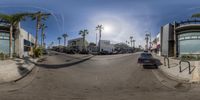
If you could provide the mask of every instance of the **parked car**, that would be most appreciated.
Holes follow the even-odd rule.
[[[63,51],[64,53],[71,54],[75,54],[75,51],[73,49],[69,48],[64,48]]]
[[[48,55],[49,53],[49,51],[45,49],[41,52],[45,55]]]
[[[152,68],[153,67],[157,69],[158,67],[157,63],[157,59],[153,58],[152,54],[147,52],[143,52],[145,53],[141,53],[140,57],[138,59],[138,63],[143,65],[143,68],[149,68],[147,67]]]

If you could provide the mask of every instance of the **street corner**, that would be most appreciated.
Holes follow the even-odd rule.
[[[25,77],[35,68],[35,64],[32,62],[37,60],[36,59],[32,59],[31,61],[27,59],[18,59],[16,58],[12,60],[7,60],[1,61],[2,64],[0,66],[1,71],[0,72],[0,83],[2,84],[6,83],[19,81],[21,79]]]
[[[191,83],[187,83],[174,80],[173,80],[167,76],[163,74],[163,73],[158,70],[152,70],[153,73],[159,82],[164,86],[172,90],[177,91],[188,91],[192,89],[192,84]]]
[[[30,83],[31,84],[33,80],[34,80],[37,75],[37,74],[39,71],[39,67],[35,67],[24,76],[20,77],[19,78],[12,81],[6,82],[0,84],[0,92],[10,92],[19,90],[26,87],[27,85],[28,87]]]

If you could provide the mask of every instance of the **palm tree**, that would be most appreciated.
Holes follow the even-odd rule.
[[[80,30],[79,35],[81,35],[83,38],[83,47],[82,51],[85,50],[85,36],[90,33],[88,31],[87,29],[84,30]]]
[[[98,29],[99,33],[99,52],[101,52],[101,42],[100,44],[101,38],[101,33],[103,29],[103,26],[102,25],[98,25],[96,28],[97,31]]]
[[[150,35],[151,34],[145,34],[146,46],[147,51],[148,49],[148,43]]]
[[[32,18],[32,20],[36,20],[36,35],[35,39],[36,39],[35,43],[35,47],[37,47],[38,37],[38,32],[40,28],[41,22],[43,19],[45,21],[48,17],[50,14],[51,13],[43,13],[40,11],[37,12],[30,15]]]
[[[131,47],[132,47],[133,37],[134,36],[130,36]]]
[[[60,40],[63,38],[59,37],[57,39],[59,42],[59,46],[60,44]]]
[[[48,27],[44,24],[41,24],[41,28],[40,26],[41,30],[41,47],[43,47],[45,43],[44,42],[45,36],[46,36],[44,32],[44,30]]]
[[[135,47],[135,40],[132,40],[133,44],[134,49]]]
[[[66,39],[68,36],[68,34],[66,33],[61,36],[64,38],[64,46],[66,46]]]
[[[20,21],[25,20],[25,17],[28,16],[28,13],[19,13],[10,15],[4,14],[0,14],[0,19],[1,19],[8,22],[10,24],[9,28],[10,26],[10,31],[9,46],[10,46],[9,49],[9,55],[11,59],[13,57],[12,53],[13,54],[12,40],[13,36],[12,37],[13,33],[13,28],[16,28],[18,30],[15,32],[19,32],[19,27],[18,26]]]

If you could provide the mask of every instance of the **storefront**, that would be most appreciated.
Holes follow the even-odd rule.
[[[200,31],[193,31],[189,32],[179,32],[178,35],[178,49],[179,55],[188,54],[200,54]]]
[[[0,53],[3,53],[3,54],[9,54],[9,48],[11,47],[9,45],[10,44],[9,41],[11,41],[9,39],[10,38],[10,35],[9,32],[5,32],[5,31],[0,31]],[[13,46],[13,51],[15,47],[15,41],[14,41],[14,37],[12,38],[12,46]],[[14,51],[13,53],[15,53]],[[13,35],[14,36],[14,35]]]

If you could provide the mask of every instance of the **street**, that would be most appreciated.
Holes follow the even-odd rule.
[[[157,69],[144,69],[137,64],[137,59],[139,55],[138,53],[134,54],[116,55],[95,56],[88,60],[81,63],[75,64],[71,66],[67,66],[58,68],[38,66],[35,67],[39,67],[39,71],[32,82],[27,85],[27,86],[15,91],[3,92],[0,93],[0,99],[3,100],[192,100],[197,100],[200,98],[198,92],[193,92],[188,90],[184,91],[173,90],[163,85],[155,76],[152,71]],[[69,57],[62,54],[53,55],[46,57],[48,58],[40,63],[47,64],[55,64],[64,63],[68,59],[69,61]]]

